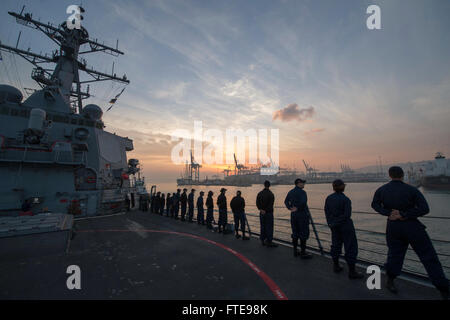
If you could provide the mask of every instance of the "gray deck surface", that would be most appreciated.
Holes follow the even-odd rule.
[[[291,248],[280,246],[276,248],[262,247],[258,239],[253,238],[249,241],[238,240],[232,235],[217,234],[195,223],[191,224],[146,212],[133,211],[123,215],[82,220],[75,222],[79,231],[71,243],[68,254],[52,254],[39,257],[26,257],[9,260],[0,259],[0,299],[7,299],[239,299],[276,299],[275,295],[261,277],[239,258],[221,247],[203,240],[179,234],[143,231],[148,230],[180,232],[200,236],[226,246],[247,258],[272,279],[290,300],[297,299],[440,299],[439,293],[435,289],[399,279],[397,283],[400,293],[396,296],[383,288],[379,290],[367,290],[365,280],[348,280],[346,270],[340,274],[332,273],[331,259],[317,255],[311,260],[303,260],[293,257]],[[81,290],[68,290],[66,286],[68,265],[78,265],[81,269]]]

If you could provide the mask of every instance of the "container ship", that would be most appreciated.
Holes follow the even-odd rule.
[[[450,190],[450,162],[441,152],[437,152],[434,160],[430,161],[425,164],[425,168],[423,176],[421,180],[421,184],[425,189],[440,190]]]

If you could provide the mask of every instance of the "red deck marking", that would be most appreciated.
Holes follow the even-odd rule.
[[[199,236],[187,233],[171,231],[159,230],[140,229],[139,231],[158,233],[174,234],[178,235],[185,236],[204,241],[217,246],[229,252],[238,258],[251,268],[266,284],[278,300],[288,300],[287,296],[284,293],[274,281],[270,277],[247,258],[238,252],[222,244],[206,238]],[[100,229],[98,230],[79,230],[76,232],[132,232],[136,230],[112,229]]]

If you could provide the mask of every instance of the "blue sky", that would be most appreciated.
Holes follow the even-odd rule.
[[[114,108],[103,116],[108,129],[132,137],[135,141],[135,153],[143,159],[146,170],[162,179],[178,175],[180,168],[170,164],[170,134],[177,128],[193,129],[194,120],[202,120],[204,128],[280,128],[281,164],[300,166],[301,159],[305,159],[321,170],[337,169],[342,161],[355,168],[374,164],[380,155],[385,163],[430,159],[438,149],[450,156],[450,1],[255,1],[82,1],[86,10],[84,24],[93,38],[98,38],[113,46],[117,38],[125,56],[115,58],[105,55],[86,55],[89,64],[102,71],[110,70],[113,60],[117,74],[126,73],[131,82]],[[43,21],[62,22],[67,16],[64,10],[72,1],[2,1],[0,16],[0,41],[14,45],[19,31],[23,29],[20,46],[49,53],[53,48],[52,43],[36,31],[20,26],[5,12],[9,10],[20,11],[22,4]],[[300,110],[313,107],[315,114],[303,120],[282,121],[273,119],[273,113],[291,104],[297,104]],[[108,83],[92,87],[92,102],[106,108],[107,101],[122,88]],[[381,7],[381,30],[367,30],[366,25],[366,9],[372,3]],[[16,62],[23,87],[36,87],[29,79],[30,65],[16,57]],[[6,74],[4,66],[0,66],[0,82],[11,82],[15,68],[10,56],[3,54],[10,78]]]

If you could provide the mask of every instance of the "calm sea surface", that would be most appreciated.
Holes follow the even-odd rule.
[[[387,250],[384,233],[386,225],[386,218],[373,212],[371,205],[372,198],[375,190],[384,183],[348,183],[344,193],[351,199],[353,212],[352,216],[357,232],[359,251],[359,258],[380,263],[385,263]],[[437,192],[420,189],[428,202],[431,213],[419,220],[426,225],[429,235],[432,239],[446,274],[450,277],[450,192]],[[308,196],[308,204],[322,244],[325,250],[329,250],[330,245],[329,229],[326,225],[323,209],[326,197],[332,192],[331,184],[306,184],[305,189]],[[290,226],[289,221],[290,213],[284,206],[284,200],[287,193],[294,186],[282,185],[278,185],[270,187],[275,196],[275,218],[281,218],[275,221],[275,237],[290,241]],[[251,214],[258,212],[255,206],[256,196],[263,187],[259,185],[254,185],[250,187],[238,187],[226,186],[228,203],[235,194],[237,190],[241,191],[246,203],[246,210],[252,231],[259,232],[259,219]],[[404,268],[415,272],[426,273],[413,250],[409,250],[405,261]],[[177,187],[175,183],[157,184],[157,191],[164,193],[176,191]],[[215,200],[219,192],[221,186],[195,186],[197,197],[199,191],[213,191]],[[308,245],[317,246],[317,241],[312,231]],[[448,219],[430,218],[432,217],[443,217]],[[231,214],[228,221],[232,221]],[[190,186],[185,187],[190,190]]]

